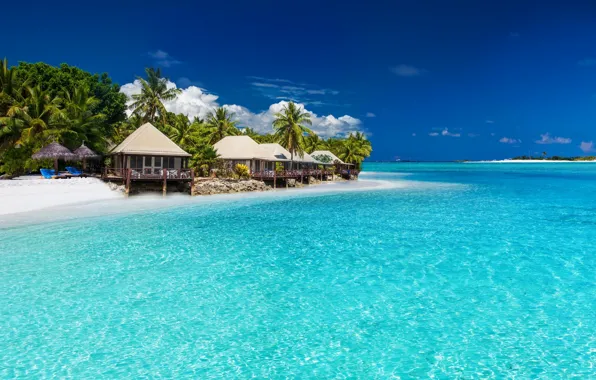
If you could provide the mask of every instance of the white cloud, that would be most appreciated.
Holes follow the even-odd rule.
[[[442,130],[441,133],[442,136],[459,137],[461,136],[460,133],[453,133],[448,131],[448,128],[446,128]]]
[[[494,137],[495,135],[495,133],[490,133],[490,135]]]
[[[594,148],[594,144],[593,141],[587,142],[582,141],[579,147],[585,153],[593,152],[596,151]]]
[[[269,83],[255,82],[253,82],[250,84],[256,87],[273,88],[278,88],[279,86],[275,84]]]
[[[460,137],[462,135],[459,133],[455,133],[449,132],[448,128],[445,128],[439,132],[432,132],[427,135],[434,137],[441,135],[442,136],[456,137]]]
[[[205,118],[209,112],[220,106],[217,95],[210,94],[195,86],[182,89],[182,93],[178,95],[175,100],[163,102],[166,109],[171,112],[185,114],[191,119],[196,116]],[[348,115],[337,117],[333,115],[318,115],[306,109],[303,103],[297,105],[303,109],[311,115],[312,126],[310,127],[314,132],[323,137],[328,137],[345,135],[351,132],[363,131],[361,120]],[[283,100],[271,105],[268,109],[258,113],[254,113],[244,106],[234,104],[230,105],[222,105],[234,114],[239,123],[239,126],[252,128],[261,133],[271,133],[275,113],[280,112],[288,102]],[[141,85],[139,80],[121,86],[121,92],[126,94],[130,99],[130,95],[141,93]],[[168,82],[168,88],[176,88],[176,84]]]
[[[416,137],[416,133],[412,133],[412,137]]]
[[[427,72],[426,71],[425,69],[419,68],[412,66],[404,64],[401,64],[390,68],[391,71],[395,74],[399,76],[406,77],[413,77],[422,75]]]
[[[541,134],[541,139],[536,141],[534,141],[538,144],[568,144],[572,142],[573,141],[569,138],[559,137],[551,137],[549,133],[544,133],[546,134]]]
[[[324,102],[316,101],[312,101],[306,97],[313,95],[338,95],[339,91],[331,89],[321,88],[314,85],[302,83],[298,84],[292,81],[285,79],[272,79],[254,76],[249,76],[250,79],[257,80],[250,83],[253,88],[265,97],[272,99],[281,98],[285,100],[291,100],[302,103],[316,105],[317,103],[322,104]]]
[[[376,114],[375,114],[371,112],[367,112],[366,115],[366,117],[372,118],[376,117]]]
[[[156,50],[158,51],[150,52],[148,53],[150,57],[152,57],[158,65],[165,67],[170,67],[173,65],[179,64],[182,62],[174,58],[166,52],[161,50]]]
[[[499,140],[500,143],[512,144],[521,143],[521,140],[512,138],[504,137]]]

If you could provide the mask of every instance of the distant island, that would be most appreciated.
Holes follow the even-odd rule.
[[[525,161],[529,160],[536,161],[536,160],[541,161],[596,161],[596,156],[576,156],[572,157],[556,156],[547,157],[545,156],[541,156],[535,157],[522,155],[524,156],[518,156],[511,159],[517,161]]]

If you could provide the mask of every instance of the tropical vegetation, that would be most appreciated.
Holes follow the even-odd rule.
[[[358,165],[372,152],[371,144],[362,133],[358,132],[344,138],[336,137],[325,139],[316,134],[311,128],[311,116],[299,105],[289,101],[275,116],[270,133],[261,133],[251,128],[239,126],[236,116],[226,107],[216,108],[202,118],[189,119],[187,115],[168,112],[166,105],[180,94],[180,90],[168,85],[168,79],[163,76],[160,69],[146,68],[144,78],[139,77],[140,91],[129,99],[111,79],[107,74],[93,74],[69,65],[52,66],[42,62],[34,63],[20,62],[12,68],[5,58],[0,64],[0,173],[15,175],[35,170],[48,163],[31,160],[31,155],[50,142],[57,142],[71,149],[75,149],[83,143],[99,153],[107,153],[111,147],[119,143],[145,122],[150,122],[185,150],[192,154],[190,164],[201,173],[207,173],[219,163],[218,154],[212,145],[224,137],[244,134],[249,136],[259,143],[278,143],[291,152],[292,158],[318,150],[328,150],[346,162]]]

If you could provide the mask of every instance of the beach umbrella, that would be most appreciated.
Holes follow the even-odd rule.
[[[74,151],[74,153],[78,158],[82,160],[83,166],[83,170],[85,169],[86,159],[98,159],[102,156],[93,151],[88,147],[84,145],[84,141],[81,146]]]
[[[37,160],[42,159],[53,159],[55,168],[55,174],[58,175],[58,160],[60,159],[70,161],[77,160],[77,156],[70,151],[70,150],[56,142],[54,142],[39,150],[39,151],[32,155],[32,158]]]

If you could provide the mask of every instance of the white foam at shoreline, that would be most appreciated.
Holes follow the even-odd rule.
[[[188,195],[172,193],[165,197],[153,194],[137,195],[126,198],[119,193],[111,190],[102,181],[95,179],[73,179],[69,180],[47,180],[42,184],[28,180],[29,186],[24,184],[0,186],[0,197],[9,189],[12,194],[12,204],[5,207],[3,197],[2,202],[3,211],[0,215],[0,228],[42,223],[46,222],[108,215],[127,214],[167,208],[229,202],[233,203],[248,199],[278,200],[297,197],[322,196],[350,192],[371,191],[397,189],[433,188],[451,185],[444,184],[399,180],[366,180],[324,183],[316,186],[307,186],[303,188],[281,189],[265,192],[252,192],[189,197]],[[42,197],[42,201],[36,202],[35,197]],[[24,206],[28,202],[33,202],[28,206]],[[19,187],[22,191],[16,192]],[[23,206],[22,210],[18,205]]]

